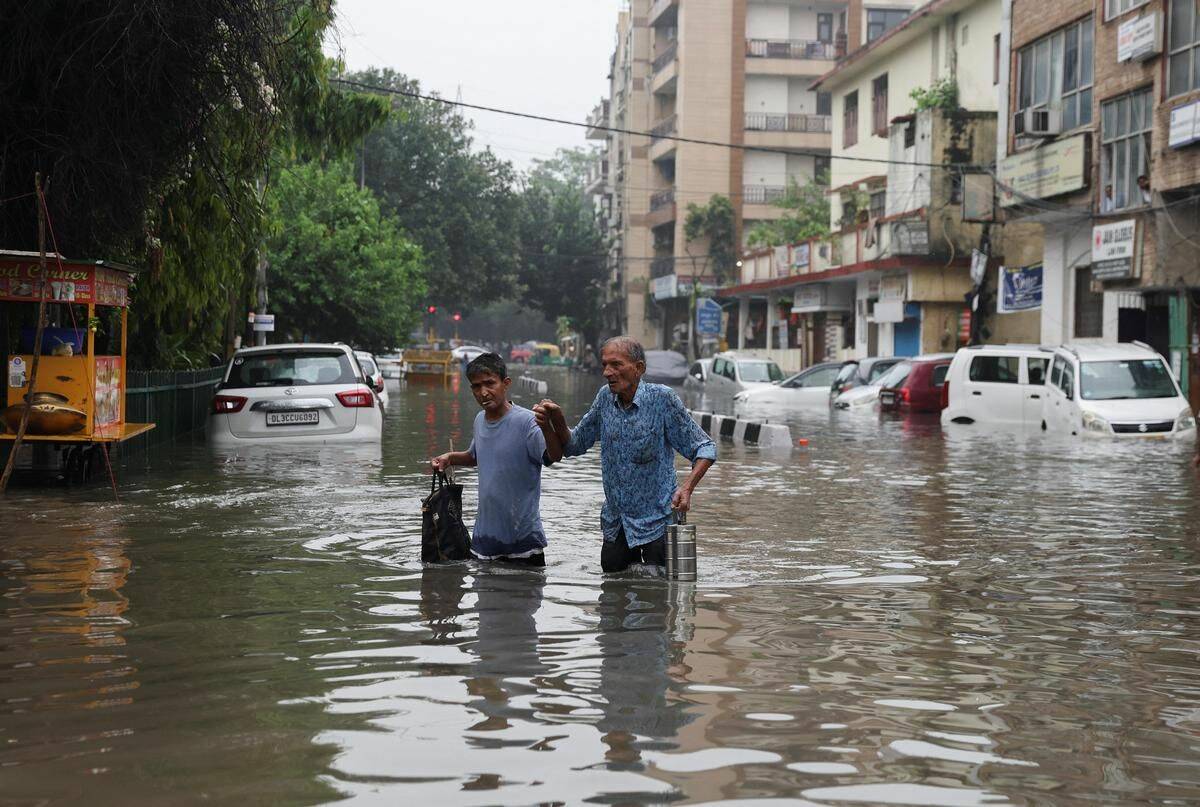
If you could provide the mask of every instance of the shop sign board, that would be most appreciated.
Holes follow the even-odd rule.
[[[997,170],[1001,207],[1009,207],[1020,204],[1027,198],[1043,199],[1082,189],[1087,186],[1087,134],[1081,134],[1027,151],[1018,152],[1001,160]]]
[[[908,280],[907,275],[893,275],[886,276],[881,279],[879,290],[879,299],[884,300],[899,300],[904,301],[907,297],[907,292]]]
[[[792,246],[792,259],[791,264],[793,268],[803,268],[809,266],[810,262],[810,245],[807,241],[803,243]]]
[[[1162,52],[1161,34],[1162,28],[1157,11],[1124,21],[1119,27],[1117,39],[1117,62],[1139,61]]]
[[[1040,309],[1042,305],[1043,293],[1043,264],[1035,264],[1022,267],[1014,267],[1000,266],[999,271],[998,285],[1000,292],[997,299],[997,313],[1009,313]]]
[[[124,307],[128,302],[129,274],[103,266],[88,264],[48,262],[46,280],[42,287],[40,263],[36,260],[0,262],[0,300],[29,302],[36,301],[39,287],[44,288],[43,297],[49,301]]]
[[[892,222],[891,245],[891,251],[893,255],[928,255],[930,251],[929,226],[927,221],[910,219]]]
[[[995,179],[990,173],[964,173],[962,177],[962,221],[967,222],[990,222],[995,220]]]
[[[1172,148],[1181,148],[1200,141],[1200,100],[1171,109],[1168,139],[1168,145]]]
[[[653,279],[652,284],[652,292],[655,300],[660,300],[674,298],[677,294],[678,286],[677,277],[674,273]]]
[[[1092,251],[1092,275],[1097,280],[1125,279],[1134,276],[1134,268],[1136,253],[1137,219],[1119,221],[1093,226]]]
[[[696,326],[698,333],[702,336],[719,336],[721,332],[722,309],[719,303],[710,298],[697,299],[696,320]]]
[[[822,284],[811,284],[798,287],[793,294],[793,300],[792,313],[813,313],[823,310],[826,300],[826,286]]]

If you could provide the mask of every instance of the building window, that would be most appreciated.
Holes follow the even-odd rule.
[[[881,137],[886,137],[888,133],[888,78],[886,73],[872,81],[872,124],[874,134]]]
[[[905,125],[904,132],[904,146],[905,150],[915,147],[916,133],[916,123],[915,118],[910,118]]]
[[[858,92],[854,91],[846,95],[844,99],[843,122],[843,147],[853,147],[858,141]]]
[[[1200,11],[1195,0],[1171,0],[1170,8],[1169,31],[1168,96],[1174,96],[1200,88]]]
[[[831,157],[823,155],[814,156],[814,180],[817,185],[825,187],[829,186],[830,177]]]
[[[818,91],[816,101],[816,114],[828,116],[832,115],[832,97],[830,93]]]
[[[817,13],[817,40],[824,43],[831,43],[833,40],[833,13]]]
[[[1146,4],[1150,0],[1106,0],[1106,19],[1110,20],[1130,10]]]
[[[1075,269],[1074,298],[1074,338],[1099,338],[1103,336],[1103,294],[1092,290],[1093,281],[1091,267],[1086,266]]]
[[[1062,129],[1066,131],[1092,122],[1093,44],[1093,18],[1090,16],[1080,22],[1055,32],[1020,50],[1018,56],[1018,111],[1041,108],[1060,109],[1062,113]]]
[[[886,191],[877,191],[870,194],[869,218],[876,219],[884,217],[886,210]]]
[[[872,42],[897,25],[907,17],[909,12],[902,9],[867,9],[867,41]]]
[[[993,42],[993,85],[998,84],[1000,79],[1001,55],[1001,38],[1000,34],[995,34]]]
[[[1153,123],[1153,95],[1149,87],[1104,103],[1101,109],[1101,213],[1149,205],[1148,163]]]

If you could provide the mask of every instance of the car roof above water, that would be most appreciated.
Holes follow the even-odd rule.
[[[351,350],[347,345],[340,343],[285,343],[262,346],[254,346],[239,348],[236,354],[241,355],[268,352],[277,352],[289,350],[325,350],[345,352]]]
[[[1106,361],[1136,359],[1162,359],[1161,355],[1148,346],[1136,343],[1098,343],[1088,344],[1064,344],[1059,350],[1072,354],[1082,362],[1095,361]]]

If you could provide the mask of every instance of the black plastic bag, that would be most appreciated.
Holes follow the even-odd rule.
[[[444,472],[435,470],[430,494],[422,503],[422,562],[435,563],[465,560],[471,557],[470,535],[462,520],[462,486],[450,482]]]

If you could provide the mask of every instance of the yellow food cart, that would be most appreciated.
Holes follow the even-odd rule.
[[[154,428],[154,424],[125,423],[126,357],[129,290],[135,270],[112,262],[67,259],[54,254],[47,255],[44,283],[38,253],[0,251],[0,343],[5,355],[5,396],[0,413],[0,441],[14,441],[27,396],[32,406],[24,440],[30,444],[31,461],[21,465],[43,471],[57,465],[74,479],[85,479],[97,466],[97,449],[102,445],[123,442]],[[41,345],[34,345],[40,288],[46,301],[48,326],[44,330]],[[34,352],[41,349],[35,390],[29,390]]]

